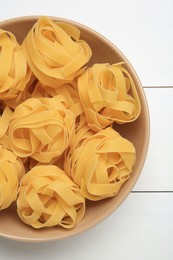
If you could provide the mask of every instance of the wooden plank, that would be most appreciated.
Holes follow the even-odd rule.
[[[136,259],[145,260],[172,260],[173,254],[173,249],[172,245],[173,237],[173,206],[173,193],[149,193],[145,194],[140,193],[136,194],[130,194],[121,206],[108,218],[93,228],[79,235],[63,240],[55,242],[39,244],[29,243],[21,243],[0,238],[0,254],[6,257],[4,259],[9,260],[13,259],[13,255],[16,255],[18,260],[42,259],[43,260],[52,259],[74,260],[79,259],[102,260],[106,259],[111,260],[117,259],[120,260],[132,260]]]
[[[147,98],[149,106],[150,114],[150,122],[151,126],[150,141],[148,156],[141,175],[137,183],[134,188],[135,191],[169,191],[173,191],[173,136],[172,132],[173,126],[173,113],[172,115],[173,107],[173,88],[146,88],[145,91]]]
[[[141,1],[135,0],[127,1],[119,1],[117,0],[105,2],[100,0],[88,1],[83,13],[83,1],[76,0],[72,1],[65,0],[58,4],[58,12],[57,9],[57,0],[51,0],[51,5],[49,1],[44,1],[44,5],[36,4],[34,0],[30,0],[30,4],[26,7],[25,2],[20,0],[13,0],[14,7],[7,10],[7,6],[11,6],[11,0],[2,1],[0,12],[0,20],[4,20],[12,17],[23,16],[34,14],[46,14],[52,16],[58,16],[80,22],[92,28],[102,34],[118,47],[129,60],[137,72],[144,86],[145,85],[153,85],[157,86],[159,84],[163,86],[173,84],[173,58],[173,40],[172,19],[173,1],[169,0],[165,1]],[[21,8],[15,8],[17,5]]]

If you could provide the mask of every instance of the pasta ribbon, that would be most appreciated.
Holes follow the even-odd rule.
[[[6,105],[3,111],[1,116],[0,117],[0,145],[2,145],[6,148],[10,150],[10,143],[8,134],[8,130],[11,118],[13,114],[13,113],[12,109],[7,106]]]
[[[13,109],[20,100],[23,92],[31,77],[31,71],[29,67],[23,54],[22,48],[21,47],[17,42],[15,36],[10,32],[0,29],[0,85],[0,99],[4,101],[7,104],[13,107]]]
[[[29,64],[32,71],[39,80],[43,85],[51,87],[56,88],[65,83],[72,82],[76,75],[81,73],[82,66],[86,64],[89,60],[91,56],[91,50],[88,44],[84,41],[80,39],[80,31],[75,27],[69,24],[65,24],[60,22],[54,22],[50,19],[46,17],[40,17],[29,32],[23,43],[23,48],[25,56]]]
[[[75,125],[76,131],[82,126],[86,124],[86,121],[84,112],[79,96],[77,89],[77,85],[76,81],[67,84],[67,83],[61,86],[57,89],[54,89],[47,86],[43,86],[40,82],[36,81],[34,84],[30,85],[26,92],[26,97],[29,98],[53,97],[59,96],[59,98],[65,99],[67,102],[67,108],[74,114],[75,118]]]
[[[72,182],[65,172],[56,166],[52,165],[39,165],[41,166],[36,166],[31,170],[23,177],[21,182],[19,195],[17,201],[17,211],[19,216],[23,222],[35,228],[39,228],[57,226],[61,226],[66,229],[73,228],[77,222],[78,222],[83,218],[85,211],[85,201],[84,197],[80,194],[78,186]]]
[[[124,68],[121,63],[111,65],[104,63],[102,64],[96,64],[81,75],[78,80],[78,88],[79,94],[84,110],[87,122],[89,127],[93,130],[97,132],[105,128],[110,125],[114,122],[121,123],[125,123],[134,121],[139,116],[141,107],[139,99],[134,82],[128,71]]]
[[[0,210],[6,209],[6,208],[10,206],[12,202],[16,200],[18,192],[19,182],[22,177],[23,176],[25,171],[24,170],[23,164],[21,163],[20,159],[15,156],[12,152],[1,145],[0,146]]]
[[[29,98],[24,102],[17,106],[11,118],[9,127],[8,132],[10,142],[10,146],[13,152],[18,156],[24,158],[29,156],[34,159],[40,162],[46,163],[50,163],[52,159],[60,157],[65,150],[69,145],[70,139],[73,133],[75,124],[75,119],[73,114],[67,107],[67,103],[65,99],[58,96],[53,98]]]
[[[128,180],[132,171],[132,167],[134,164],[136,156],[135,149],[132,143],[123,137],[117,132],[110,127],[106,128],[106,129],[94,134],[92,130],[85,126],[78,131],[74,137],[72,143],[71,147],[67,153],[64,162],[64,168],[67,173],[80,188],[80,191],[83,196],[90,200],[96,201],[99,200],[114,196],[117,194],[124,182]]]

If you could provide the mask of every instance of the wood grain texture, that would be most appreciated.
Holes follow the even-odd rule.
[[[133,190],[138,191],[173,191],[173,138],[172,134],[173,124],[173,118],[172,114],[173,108],[173,88],[146,88],[145,91],[149,107],[150,113],[150,142],[149,149],[146,161],[143,170],[139,179]]]
[[[135,260],[139,259],[142,260],[172,260],[173,252],[172,242],[173,238],[172,218],[173,214],[173,194],[144,194],[138,193],[140,194],[130,194],[125,202],[121,205],[117,211],[104,221],[88,231],[74,237],[59,241],[44,244],[21,243],[0,238],[0,256],[5,256],[5,259],[32,260],[40,259],[44,260],[51,259],[76,260],[80,259],[101,260],[109,259],[110,260]]]

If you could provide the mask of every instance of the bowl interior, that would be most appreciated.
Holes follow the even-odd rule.
[[[141,172],[146,157],[149,139],[149,116],[147,102],[140,82],[134,70],[126,58],[115,46],[102,36],[94,31],[80,24],[67,20],[59,18],[55,19],[73,24],[81,30],[81,38],[85,40],[89,44],[92,49],[93,54],[88,66],[90,66],[95,63],[103,62],[114,63],[124,61],[127,70],[131,73],[137,89],[141,103],[141,113],[138,119],[132,123],[121,125],[114,124],[115,129],[119,131],[124,137],[132,141],[136,148],[137,158],[131,177],[123,186],[117,196],[98,202],[92,202],[88,203],[85,218],[71,230],[65,230],[58,227],[54,227],[40,230],[36,230],[22,223],[22,222],[17,215],[15,203],[7,209],[0,212],[0,236],[13,239],[27,241],[45,241],[64,238],[84,231],[98,223],[104,219],[109,215],[120,205],[130,192],[137,180]],[[0,23],[0,28],[10,31],[15,35],[19,43],[21,43],[29,30],[39,17],[22,17],[5,21]]]

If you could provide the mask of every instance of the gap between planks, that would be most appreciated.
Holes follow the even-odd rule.
[[[143,86],[144,90],[146,88],[173,88],[173,86]]]
[[[133,191],[132,189],[131,193],[173,193],[173,191],[158,191],[160,190],[156,191],[141,191],[143,190],[139,191]]]

